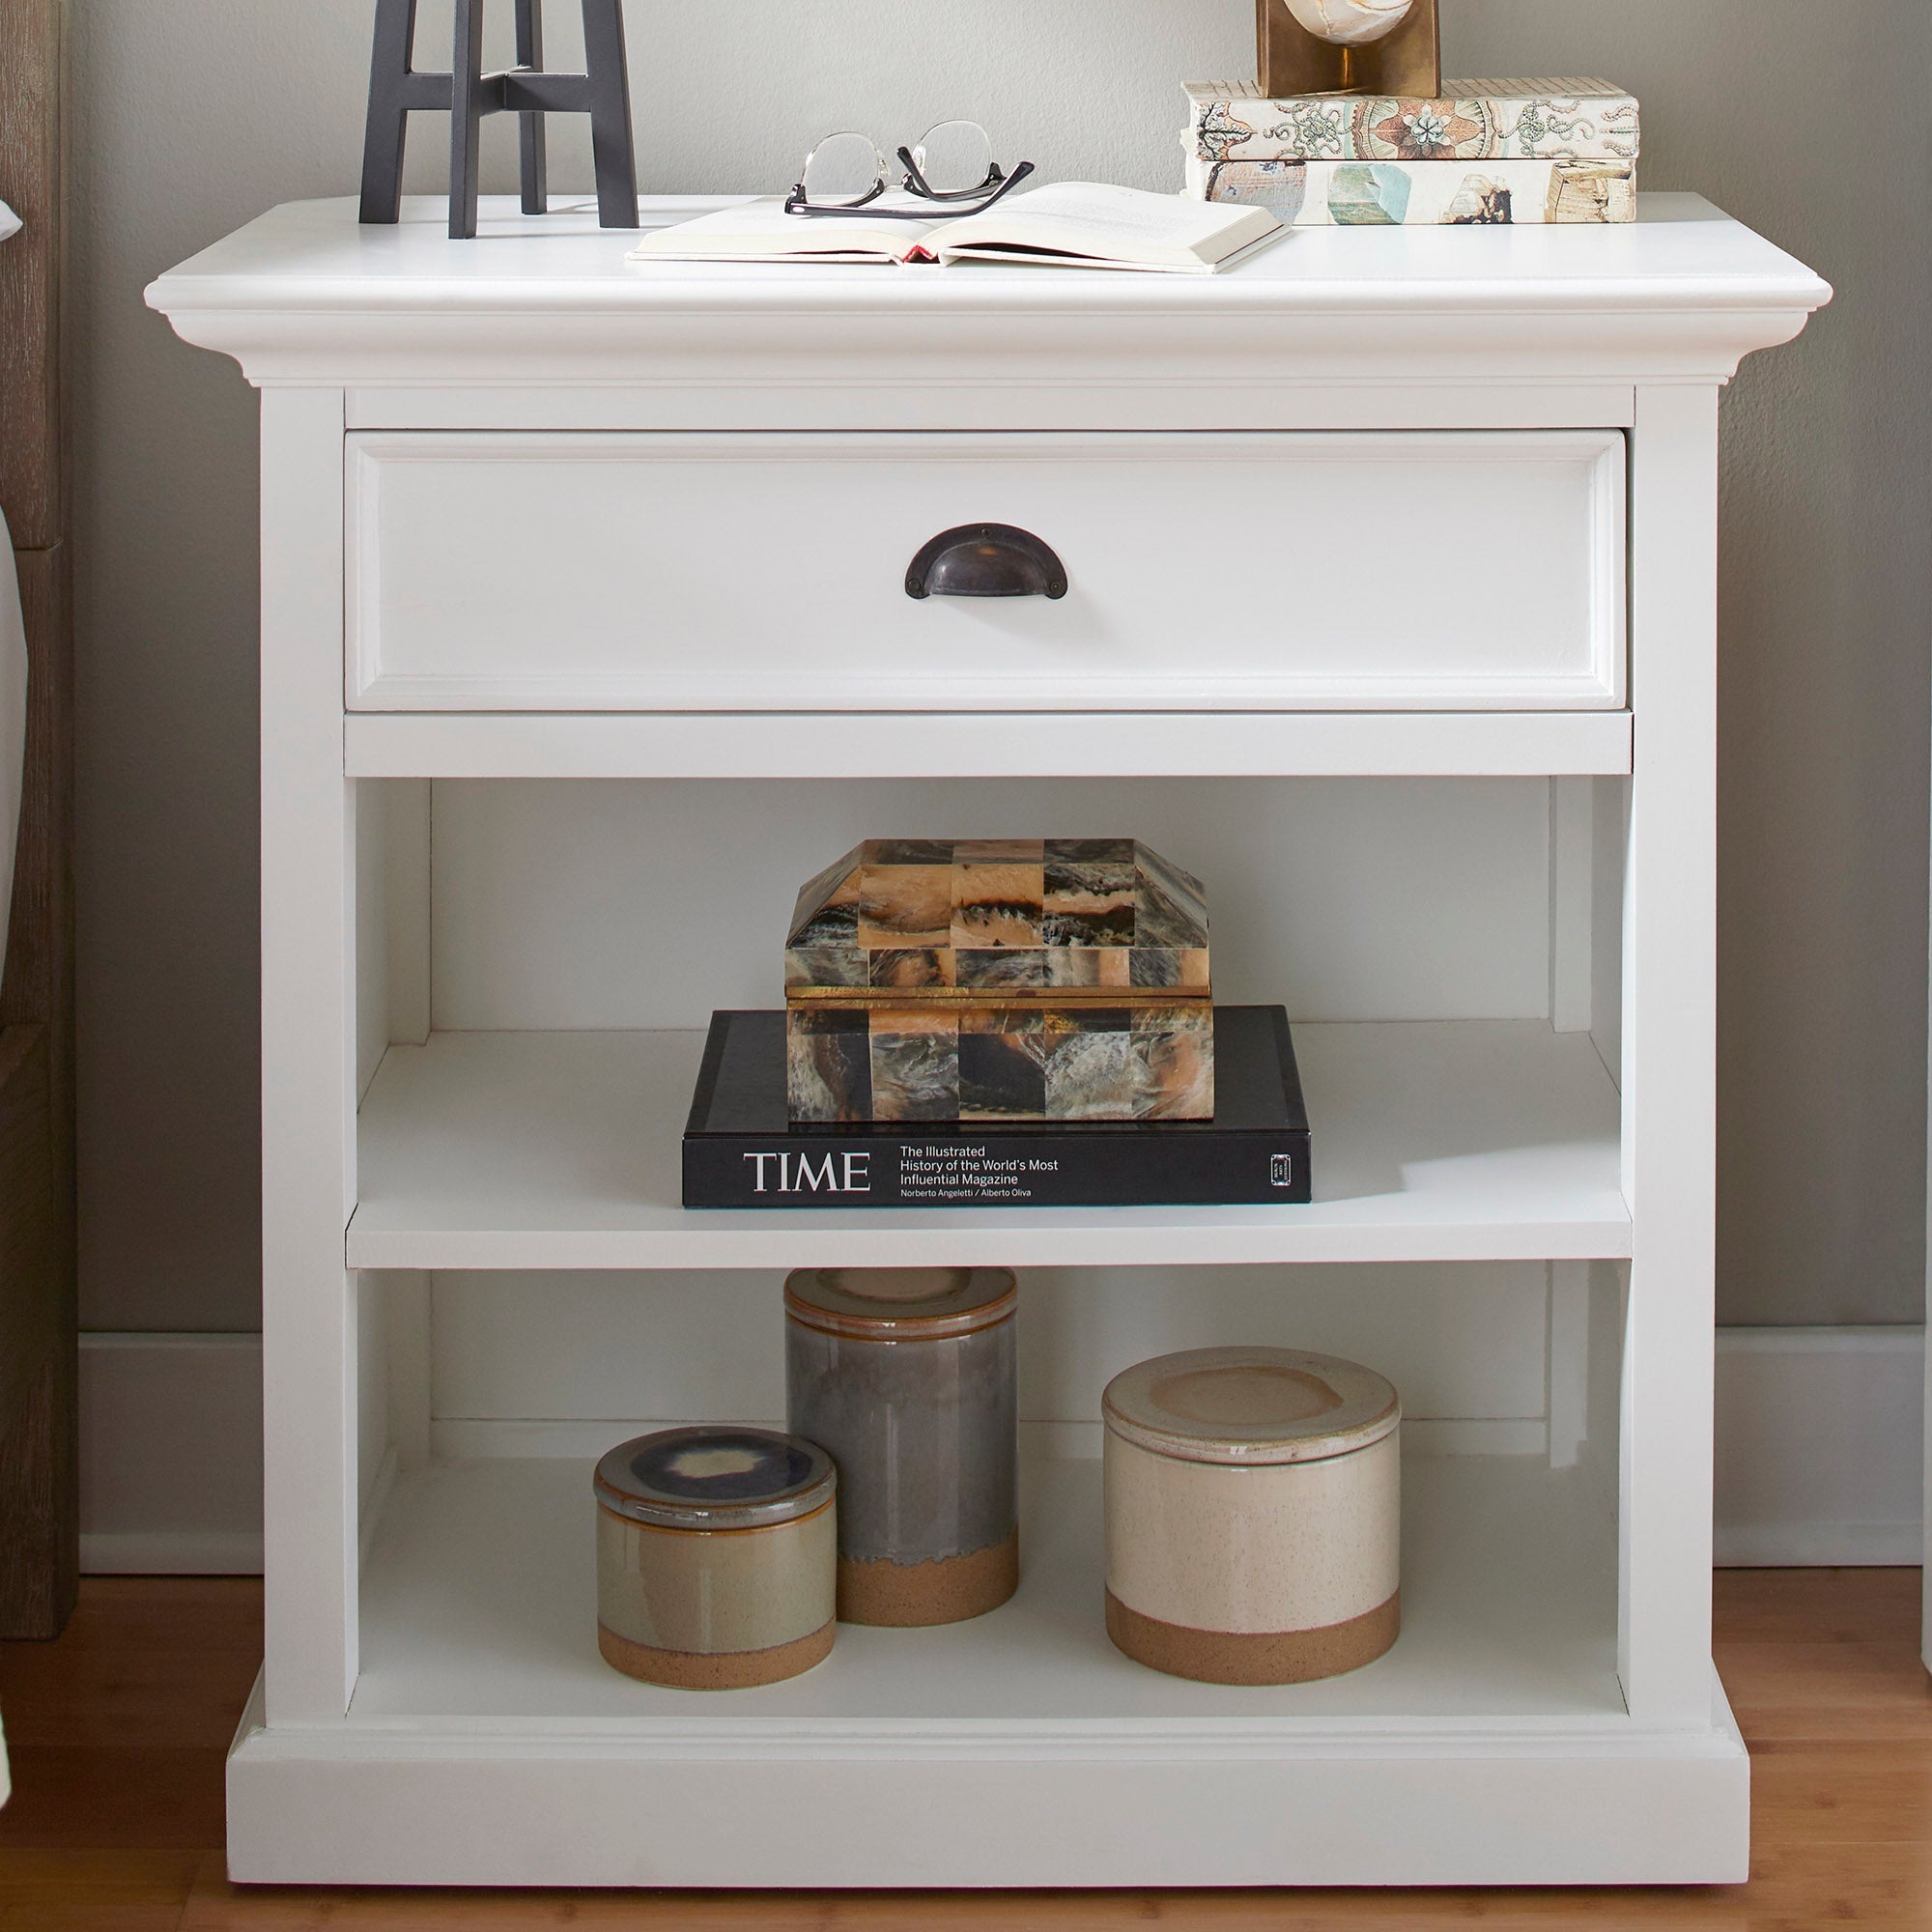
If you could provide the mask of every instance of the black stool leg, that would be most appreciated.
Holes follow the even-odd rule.
[[[519,114],[522,199],[522,211],[528,215],[547,213],[547,160],[545,120],[542,112],[526,111]],[[519,68],[541,71],[543,65],[543,43],[541,0],[516,0],[516,55]]]
[[[393,224],[399,220],[408,117],[406,93],[415,27],[416,0],[377,0],[372,54],[359,217],[364,224]]]
[[[639,226],[635,152],[621,0],[582,0],[594,169],[598,195],[600,225],[606,228],[635,228]]]
[[[481,52],[484,0],[455,0],[453,33],[449,210],[448,233],[452,239],[473,239],[477,226],[481,112]]]

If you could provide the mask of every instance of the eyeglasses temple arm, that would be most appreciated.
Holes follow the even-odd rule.
[[[896,151],[896,156],[907,173],[907,185],[919,195],[939,202],[969,199],[999,183],[997,190],[975,213],[983,212],[1020,181],[1034,171],[1034,163],[1022,162],[1010,178],[1004,176],[996,162],[992,163],[988,177],[977,189],[942,191],[932,189],[917,164],[909,148],[902,145]]]
[[[975,214],[982,213],[991,208],[1035,172],[1035,164],[1030,161],[1023,161],[1016,166],[1012,173],[983,204],[974,211]]]

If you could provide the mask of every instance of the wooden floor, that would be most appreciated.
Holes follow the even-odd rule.
[[[14,1798],[0,1815],[0,1932],[215,1932],[215,1928],[625,1926],[837,1932],[841,1928],[1041,1928],[1043,1932],[1255,1927],[1390,1932],[1475,1923],[1487,1928],[1665,1926],[1753,1929],[1861,1925],[1932,1927],[1932,1685],[1918,1660],[1918,1571],[1720,1572],[1717,1580],[1718,1661],[1753,1756],[1754,1876],[1749,1886],[1716,1890],[841,1894],[337,1891],[229,1888],[222,1869],[222,1757],[260,1658],[260,1585],[241,1579],[91,1579],[68,1633],[56,1644],[0,1644],[0,1711],[12,1754]]]

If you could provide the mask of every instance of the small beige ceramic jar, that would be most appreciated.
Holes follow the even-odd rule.
[[[607,1662],[647,1682],[688,1689],[734,1689],[769,1683],[802,1673],[828,1656],[834,1640],[837,1538],[834,1465],[824,1450],[797,1436],[750,1428],[701,1425],[668,1430],[628,1441],[610,1451],[597,1464],[599,1648]]]
[[[1357,1668],[1386,1652],[1399,1634],[1399,1401],[1393,1385],[1369,1368],[1332,1357],[1270,1348],[1221,1348],[1172,1354],[1141,1363],[1113,1379],[1103,1397],[1108,1632],[1118,1647],[1135,1660],[1173,1675],[1212,1682],[1252,1685],[1307,1681]]]

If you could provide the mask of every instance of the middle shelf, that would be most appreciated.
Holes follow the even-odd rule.
[[[679,1144],[704,1037],[696,1032],[448,1032],[386,1050],[358,1119],[358,1204],[348,1228],[347,1264],[355,1268],[716,1268],[917,1264],[930,1260],[939,1236],[952,1264],[1024,1265],[1614,1259],[1631,1255],[1631,1217],[1620,1187],[1620,1098],[1590,1037],[1528,1020],[1299,1024],[1293,1037],[1313,1126],[1314,1203],[1301,1207],[690,1210],[680,1207]]]

